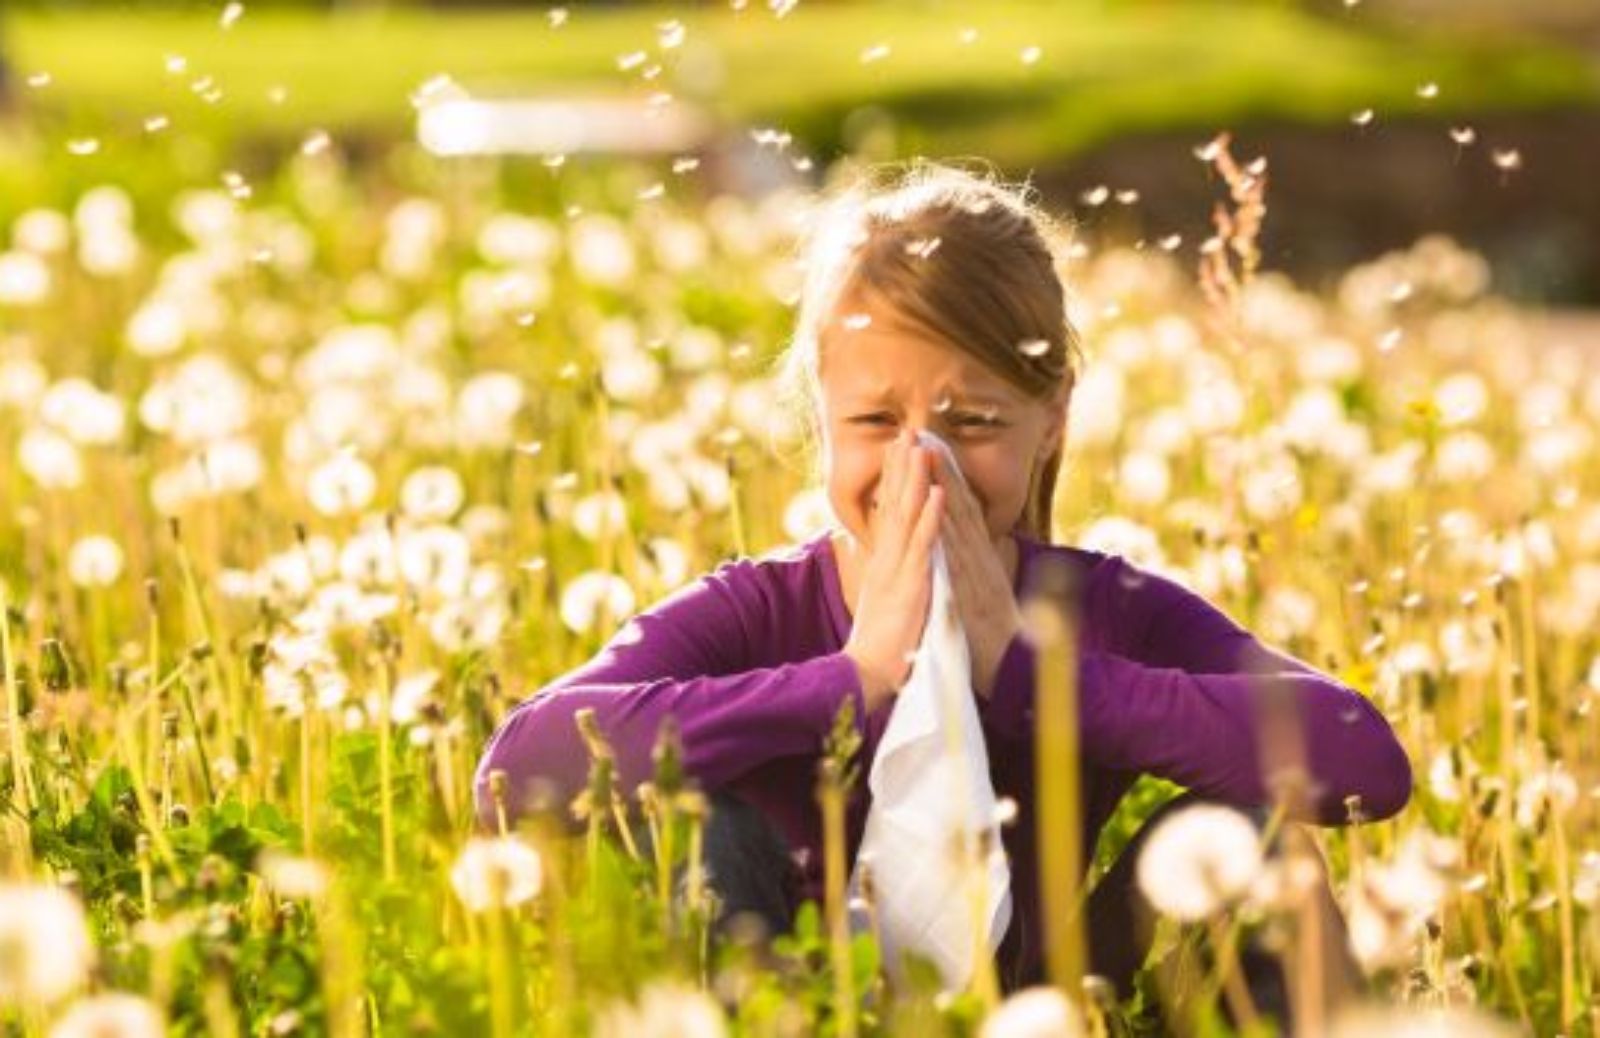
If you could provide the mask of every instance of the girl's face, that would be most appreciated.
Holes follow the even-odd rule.
[[[871,548],[870,518],[886,449],[901,427],[932,431],[949,445],[983,514],[992,542],[1006,537],[1024,514],[1032,469],[1048,455],[1066,420],[1066,399],[1041,401],[1028,396],[974,358],[900,318],[894,310],[871,295],[842,299],[821,331],[820,418],[825,486],[834,515],[859,544]]]

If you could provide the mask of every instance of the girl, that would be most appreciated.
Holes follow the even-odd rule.
[[[997,794],[1015,800],[1019,812],[1002,838],[1010,867],[1014,913],[996,962],[1007,990],[1040,980],[1043,970],[1033,786],[1034,651],[1022,632],[1019,600],[1050,566],[1070,570],[1077,598],[1084,844],[1088,848],[1134,779],[1146,772],[1188,787],[1190,794],[1252,809],[1271,802],[1261,763],[1277,746],[1260,737],[1254,698],[1265,685],[1291,694],[1310,791],[1299,812],[1308,822],[1339,824],[1353,795],[1368,819],[1398,813],[1411,794],[1409,761],[1385,720],[1362,696],[1296,659],[1274,652],[1194,593],[1118,558],[1050,543],[1052,502],[1075,374],[1077,335],[1067,320],[1051,222],[1022,195],[991,178],[925,162],[889,182],[867,178],[829,205],[809,241],[798,325],[781,372],[805,403],[834,525],[805,543],[726,564],[631,619],[599,654],[512,710],[479,762],[476,789],[484,818],[493,818],[488,776],[502,770],[513,810],[543,781],[564,802],[586,782],[587,758],[573,714],[589,706],[615,749],[620,780],[627,789],[649,776],[657,727],[670,715],[680,724],[687,768],[713,797],[706,861],[726,919],[750,911],[775,932],[786,929],[801,898],[821,898],[821,824],[813,794],[819,750],[842,703],[851,702],[863,737],[861,774],[867,773],[927,618],[932,546],[942,541],[972,660],[971,680]],[[1092,896],[1088,912],[1091,965],[1126,993],[1149,940],[1131,870],[1139,837]],[[853,859],[870,806],[865,782],[859,782],[848,814],[849,851]],[[962,471],[952,472],[915,441],[915,430],[929,430],[949,443]]]

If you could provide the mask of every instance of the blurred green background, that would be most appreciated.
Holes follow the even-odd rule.
[[[725,3],[523,5],[203,3],[169,4],[7,2],[0,17],[9,115],[0,134],[0,218],[36,202],[58,202],[107,179],[157,194],[176,176],[213,181],[224,170],[261,178],[314,133],[325,132],[359,163],[389,168],[413,140],[416,112],[408,97],[441,73],[477,97],[618,96],[706,113],[722,148],[761,127],[793,135],[784,151],[795,174],[814,178],[837,156],[979,155],[1034,181],[1050,202],[1094,230],[1126,236],[1204,235],[1212,189],[1190,151],[1221,128],[1237,131],[1241,154],[1265,154],[1273,164],[1267,258],[1310,278],[1439,229],[1489,253],[1502,288],[1529,300],[1600,302],[1600,4],[1418,0],[1211,2],[1080,0],[1052,3]],[[1103,186],[1134,204],[1091,204]]]

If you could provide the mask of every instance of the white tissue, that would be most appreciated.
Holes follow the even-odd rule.
[[[1010,871],[1000,841],[986,747],[973,698],[968,642],[952,592],[942,544],[936,542],[932,554],[932,593],[928,619],[908,680],[900,692],[868,777],[872,802],[851,882],[852,903],[859,905],[861,864],[869,864],[883,960],[895,972],[905,950],[933,959],[948,991],[966,987],[976,969],[975,935],[982,929],[991,955],[1003,938],[1011,917]],[[950,456],[949,446],[933,434],[918,432],[919,441]],[[982,875],[982,905],[974,903],[973,875]],[[852,914],[852,926],[861,931],[869,922],[860,910]],[[991,849],[985,861],[977,862],[981,838]]]

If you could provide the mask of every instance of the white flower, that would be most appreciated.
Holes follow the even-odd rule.
[[[187,339],[189,331],[182,305],[173,299],[156,297],[148,300],[133,313],[124,329],[124,337],[131,351],[139,356],[150,357],[166,356],[179,350]]]
[[[428,669],[401,677],[396,683],[390,698],[390,717],[394,724],[407,725],[416,722],[421,716],[422,710],[433,700],[433,694],[441,679],[440,671]],[[376,694],[369,698],[369,704],[375,708]]]
[[[1251,821],[1236,810],[1219,805],[1199,804],[1185,807],[1162,819],[1150,836],[1136,864],[1137,881],[1146,898],[1160,912],[1183,922],[1203,919],[1248,890],[1263,866],[1263,854],[1258,833]]]
[[[1522,1032],[1509,1022],[1493,1016],[1482,1010],[1463,1005],[1443,1008],[1384,1006],[1360,1006],[1340,1012],[1334,1019],[1328,1032],[1329,1038],[1513,1038]]]
[[[32,252],[0,252],[0,306],[31,306],[41,303],[48,297],[51,290],[51,273],[44,261]]]
[[[92,996],[76,1003],[50,1029],[50,1038],[160,1038],[167,1032],[162,1012],[153,1002],[137,995],[115,992]]]
[[[784,511],[783,526],[786,535],[794,542],[804,541],[820,534],[834,524],[832,509],[825,488],[813,487],[801,491],[791,498]]]
[[[95,958],[84,911],[77,898],[54,886],[0,883],[0,1004],[48,1005],[55,1002],[82,985]]]
[[[79,451],[71,441],[52,430],[42,427],[30,427],[22,434],[17,447],[18,459],[22,470],[39,486],[46,489],[72,489],[81,485],[84,477],[83,465]]]
[[[318,899],[325,893],[330,881],[330,873],[325,865],[313,859],[276,849],[266,849],[256,859],[256,870],[269,888],[280,897],[294,899]]]
[[[1242,491],[1244,509],[1251,517],[1264,522],[1285,517],[1300,505],[1303,492],[1298,466],[1291,455],[1273,452],[1266,455],[1245,474]]]
[[[641,350],[632,350],[611,355],[605,358],[600,367],[601,380],[606,393],[615,400],[625,403],[639,403],[649,400],[659,392],[663,379],[660,366],[653,357]]]
[[[654,981],[645,987],[634,1004],[618,1001],[611,1003],[597,1017],[595,1030],[596,1038],[724,1038],[728,1032],[723,1013],[717,1002],[704,992],[673,981]]]
[[[435,645],[447,652],[458,652],[471,648],[491,648],[500,637],[509,618],[503,604],[494,600],[452,599],[442,603],[434,612],[429,621],[429,634]]]
[[[618,537],[628,526],[626,502],[621,494],[613,490],[602,490],[587,495],[575,502],[572,507],[571,524],[587,541],[598,542],[603,537]]]
[[[1165,564],[1165,557],[1156,533],[1147,527],[1127,518],[1116,516],[1106,516],[1096,521],[1081,532],[1077,539],[1082,548],[1107,554],[1123,556],[1137,565],[1148,568],[1158,568]]]
[[[515,417],[524,404],[525,394],[521,380],[514,375],[503,372],[486,372],[473,377],[461,387],[456,404],[457,445],[465,449],[510,447],[515,440]]]
[[[1159,454],[1136,450],[1125,454],[1118,469],[1117,486],[1120,498],[1136,506],[1153,507],[1165,501],[1170,490],[1171,478],[1166,460]]]
[[[43,255],[57,254],[65,251],[70,245],[72,232],[71,223],[64,214],[54,209],[36,208],[21,213],[14,222],[12,228],[13,240],[17,248]]]
[[[675,540],[663,537],[656,537],[647,541],[644,546],[658,582],[663,588],[674,589],[683,584],[689,577],[689,556],[682,544]]]
[[[477,247],[481,255],[489,262],[508,266],[545,264],[559,247],[559,234],[548,220],[518,214],[501,212],[491,216],[480,229],[477,239]]]
[[[1263,631],[1271,641],[1282,643],[1310,634],[1314,627],[1318,616],[1318,610],[1315,598],[1301,589],[1284,586],[1271,588],[1266,595],[1261,608]]]
[[[1040,986],[1026,988],[1012,994],[985,1019],[979,1032],[980,1038],[1076,1038],[1085,1033],[1080,1014],[1076,1006],[1057,988]]]
[[[1450,434],[1437,445],[1434,461],[1434,472],[1442,482],[1464,484],[1477,482],[1489,476],[1495,469],[1496,459],[1494,448],[1484,436],[1472,430],[1464,430]]]
[[[49,374],[43,365],[28,356],[0,360],[0,406],[9,406],[20,410],[32,408],[47,389],[50,383]]]
[[[124,564],[124,553],[116,541],[104,535],[90,535],[77,540],[69,550],[67,564],[68,574],[73,583],[84,588],[96,588],[110,586],[121,576]]]
[[[401,486],[401,509],[409,518],[425,522],[449,520],[460,508],[466,496],[460,476],[448,466],[426,466],[413,471]]]
[[[1110,364],[1099,363],[1089,367],[1074,392],[1069,415],[1069,441],[1074,447],[1084,448],[1111,445],[1122,431],[1126,392],[1125,380],[1120,369]]]
[[[1447,377],[1434,389],[1433,402],[1440,412],[1441,422],[1449,426],[1470,424],[1480,418],[1486,411],[1489,401],[1489,390],[1480,376],[1472,372],[1460,372]]]
[[[397,553],[399,573],[410,587],[429,592],[444,598],[452,598],[464,593],[471,566],[471,549],[464,534],[453,526],[436,524],[416,529],[402,530],[398,537]]]
[[[569,255],[579,277],[590,284],[610,288],[625,287],[631,280],[636,269],[632,244],[622,223],[614,217],[599,213],[581,215],[568,229]]]
[[[361,458],[348,454],[338,454],[313,470],[307,480],[306,495],[313,508],[323,515],[332,517],[361,511],[371,501],[376,489],[376,478],[371,468]]]
[[[600,621],[603,612],[614,623],[626,618],[633,612],[636,602],[635,593],[627,581],[616,575],[591,570],[573,578],[562,591],[559,611],[564,624],[575,633],[582,634],[593,630]]]
[[[536,850],[518,838],[517,837],[474,838],[468,841],[451,870],[451,883],[458,896],[469,909],[482,912],[495,907],[513,907],[538,895],[542,880],[542,863]]]
[[[125,421],[125,407],[117,397],[101,391],[85,380],[70,377],[55,383],[39,401],[39,417],[81,445],[106,445],[115,443],[122,437]]]

